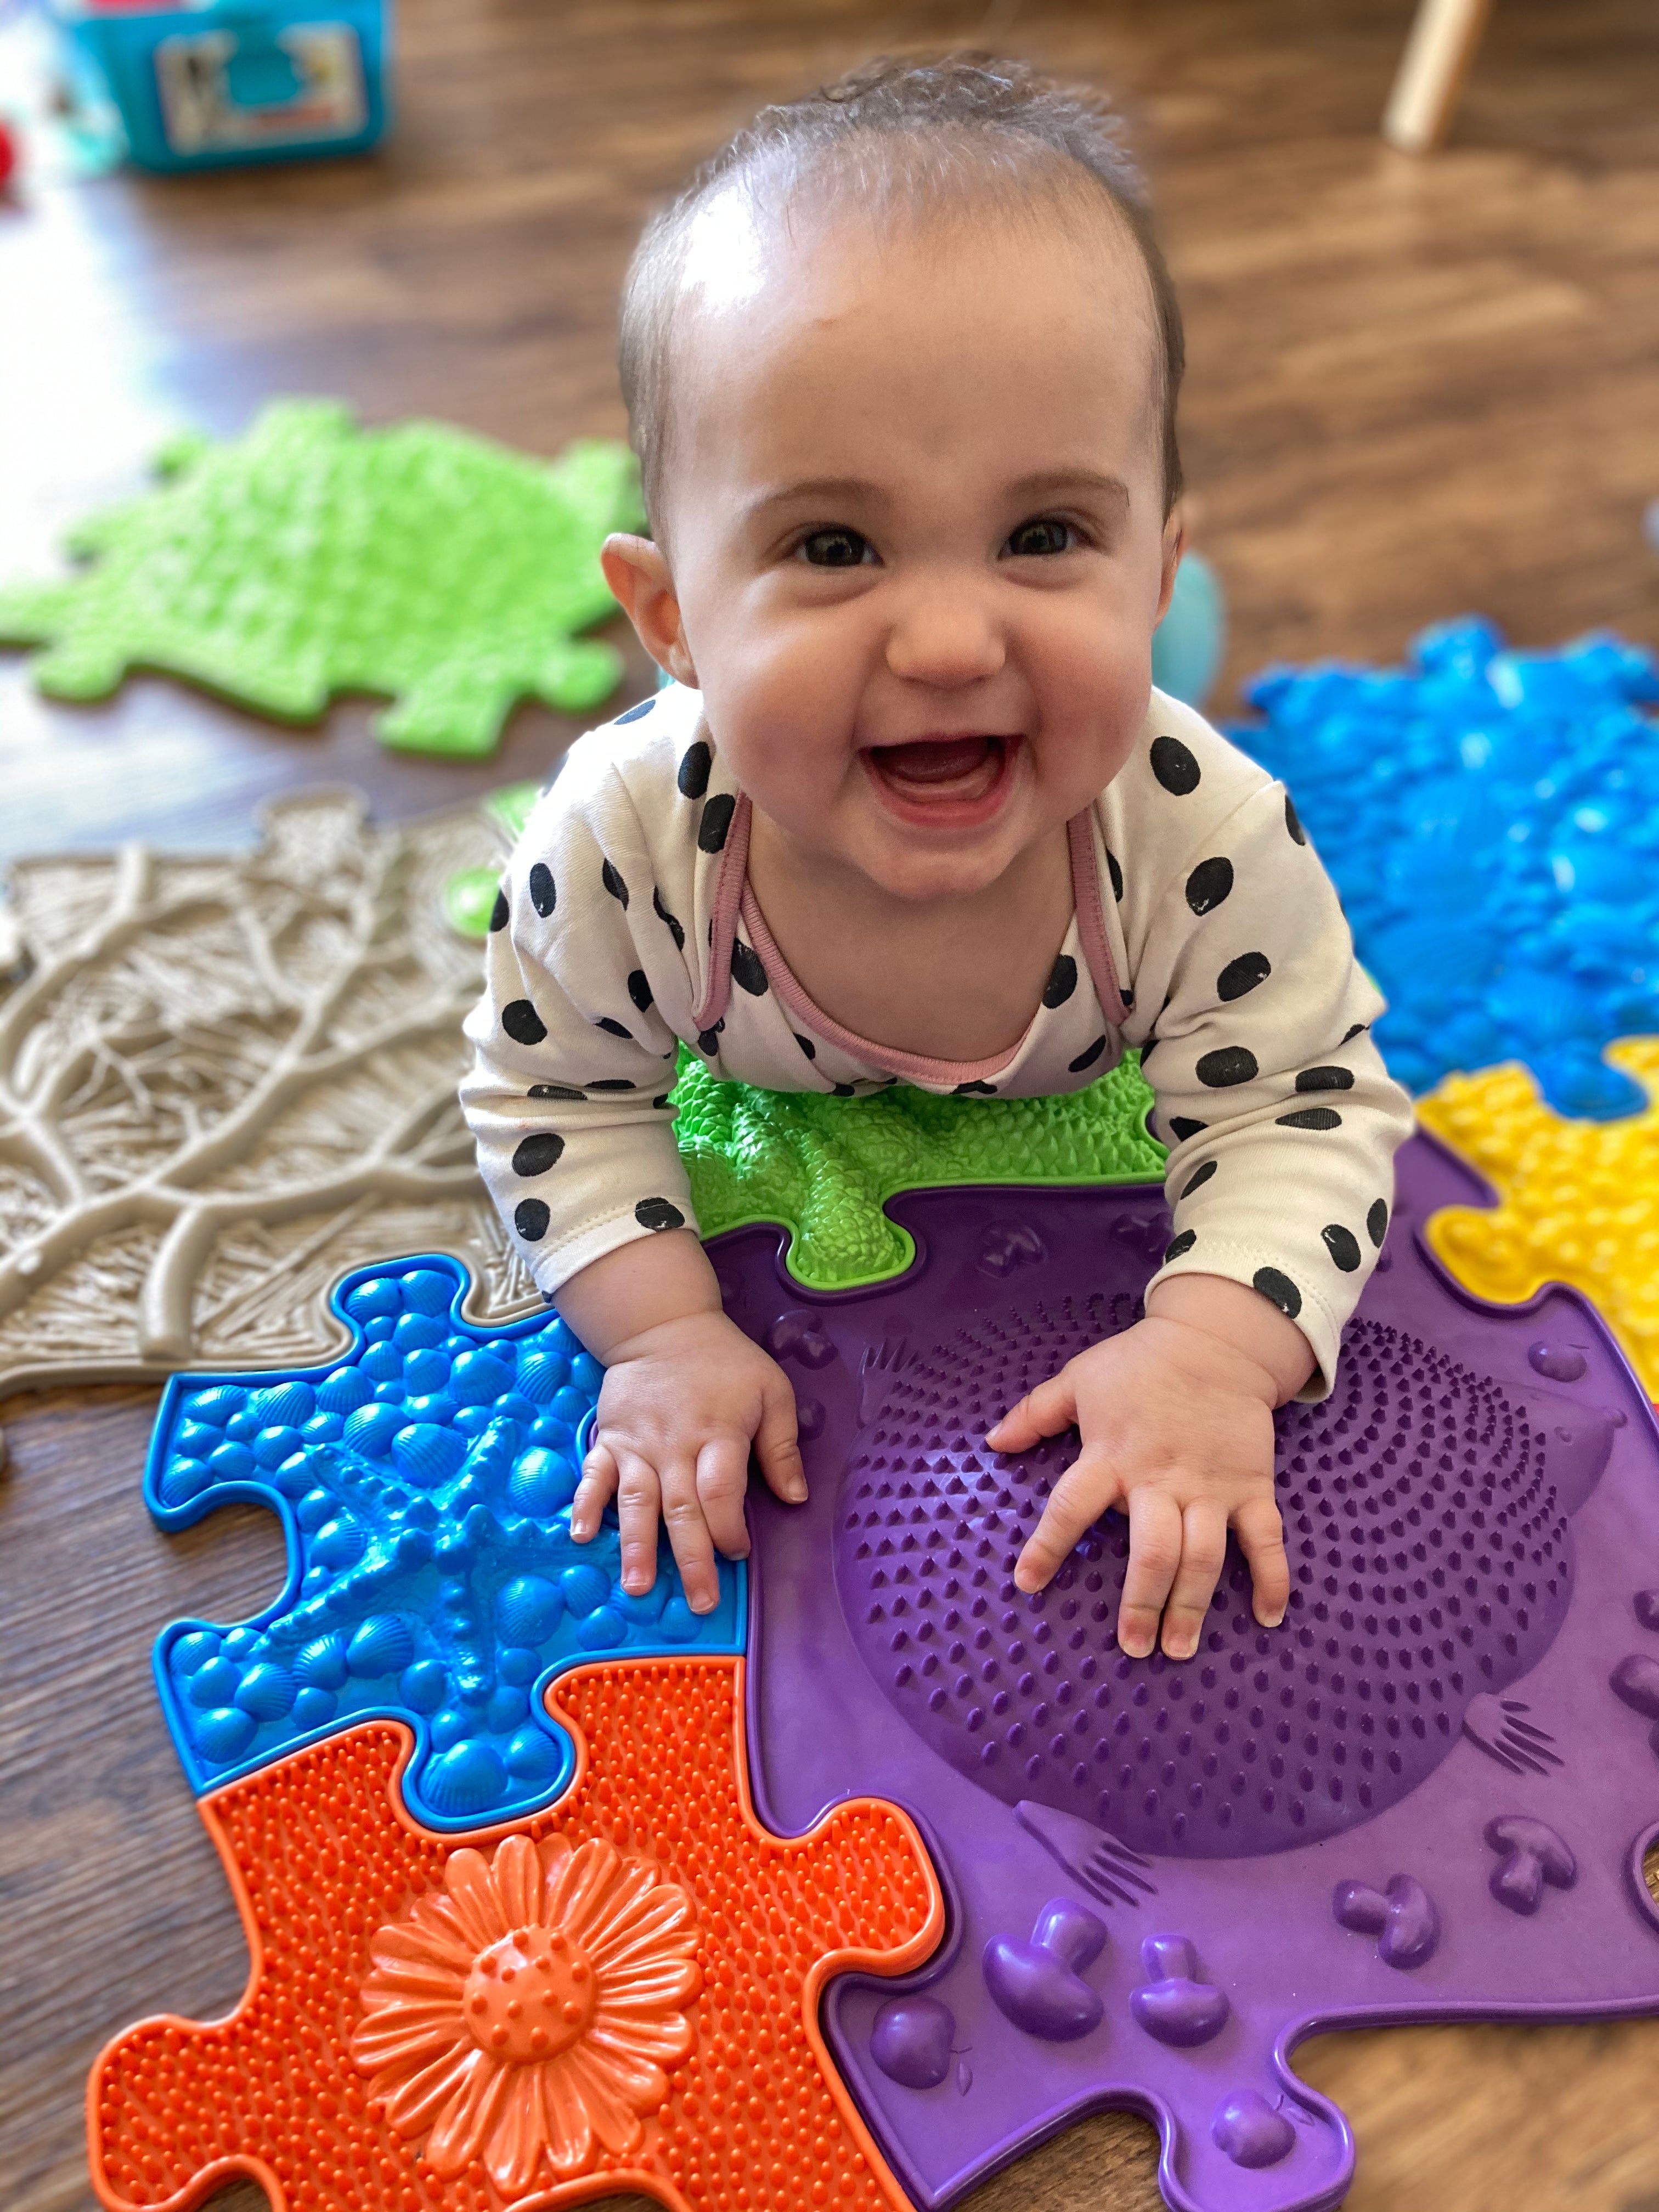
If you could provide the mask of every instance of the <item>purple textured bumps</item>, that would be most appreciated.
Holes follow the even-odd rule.
[[[781,1273],[777,1234],[756,1227],[717,1240],[712,1251],[733,1317],[777,1351],[797,1388],[811,1498],[792,1510],[753,1486],[749,1731],[757,1808],[776,1832],[804,1831],[836,1799],[868,1792],[905,1805],[929,1838],[951,1905],[941,1952],[899,1987],[852,1973],[825,1994],[830,2045],[889,2159],[923,2212],[950,2204],[1007,2158],[1091,2108],[1124,2105],[1152,2115],[1161,2134],[1160,2186],[1176,2212],[1311,2212],[1339,2203],[1352,2176],[1352,2143],[1342,2115],[1294,2075],[1290,2052],[1315,2026],[1463,2016],[1561,2020],[1659,2008],[1659,1917],[1640,1875],[1659,1818],[1659,1430],[1616,1345],[1583,1300],[1559,1289],[1509,1311],[1484,1306],[1450,1283],[1420,1238],[1431,1212],[1489,1194],[1438,1146],[1419,1138],[1402,1154],[1395,1218],[1330,1401],[1279,1415],[1278,1479],[1294,1583],[1284,1626],[1258,1630],[1236,1549],[1192,1662],[1127,1660],[1112,1634],[1127,1533],[1115,1514],[1096,1523],[1041,1598],[1015,1592],[1011,1565],[1077,1438],[1006,1459],[984,1450],[983,1430],[1008,1401],[1097,1336],[1130,1324],[1168,1232],[1160,1193],[1149,1189],[915,1192],[892,1203],[919,1253],[906,1277],[853,1293],[806,1296]]]

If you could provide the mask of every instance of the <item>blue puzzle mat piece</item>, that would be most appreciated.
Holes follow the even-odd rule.
[[[176,1376],[164,1392],[145,1474],[145,1501],[163,1528],[185,1528],[229,1499],[252,1499],[277,1511],[289,1540],[289,1579],[275,1605],[239,1626],[175,1621],[157,1641],[155,1667],[163,1711],[191,1784],[199,1792],[371,1715],[406,1722],[417,1742],[403,1784],[412,1814],[438,1831],[530,1814],[557,1796],[574,1767],[572,1741],[545,1711],[543,1691],[561,1673],[603,1656],[740,1651],[746,1614],[746,1570],[720,1559],[720,1603],[706,1616],[691,1613],[665,1538],[653,1590],[642,1599],[623,1593],[615,1509],[589,1545],[571,1540],[568,1509],[578,1481],[577,1431],[595,1407],[602,1370],[554,1314],[486,1331],[461,1318],[468,1275],[452,1258],[381,1262],[343,1279],[331,1303],[355,1334],[350,1349],[325,1368],[244,1377]]]
[[[1229,730],[1237,744],[1291,788],[1298,811],[1340,890],[1362,960],[1390,1003],[1376,1034],[1392,1073],[1418,1093],[1448,1074],[1520,1059],[1534,1072],[1549,1103],[1563,1115],[1609,1119],[1644,1109],[1639,1086],[1600,1056],[1616,1036],[1659,1033],[1659,728],[1643,708],[1659,700],[1659,678],[1650,654],[1604,634],[1547,653],[1510,651],[1492,625],[1472,617],[1425,630],[1414,641],[1406,670],[1380,671],[1330,665],[1265,672],[1245,692],[1266,720]]]

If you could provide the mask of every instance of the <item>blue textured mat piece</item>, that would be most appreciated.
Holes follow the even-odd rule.
[[[1607,1119],[1642,1110],[1646,1099],[1628,1076],[1602,1061],[1601,1048],[1618,1036],[1659,1032],[1659,728],[1644,709],[1659,699],[1653,658],[1608,635],[1591,636],[1556,652],[1512,652],[1492,624],[1470,617],[1422,632],[1398,672],[1328,665],[1266,672],[1245,692],[1265,719],[1228,733],[1291,790],[1299,812],[1342,895],[1360,957],[1390,1003],[1376,1034],[1392,1072],[1414,1092],[1427,1091],[1445,1074],[1520,1059],[1534,1072],[1548,1103],[1564,1115]]]
[[[289,1579],[274,1606],[237,1627],[177,1621],[158,1640],[155,1667],[164,1712],[192,1785],[206,1790],[368,1715],[406,1721],[417,1740],[404,1784],[411,1814],[439,1831],[528,1814],[557,1796],[574,1765],[571,1741],[545,1712],[542,1691],[560,1673],[604,1655],[741,1650],[746,1615],[746,1570],[720,1559],[720,1602],[701,1618],[689,1609],[665,1538],[654,1589],[642,1599],[622,1592],[614,1508],[590,1545],[571,1541],[568,1510],[577,1483],[576,1431],[595,1404],[602,1370],[554,1314],[483,1332],[459,1317],[468,1277],[451,1258],[385,1262],[344,1278],[331,1303],[355,1334],[351,1348],[327,1368],[250,1377],[175,1376],[166,1388],[145,1472],[145,1500],[164,1528],[187,1527],[228,1499],[252,1499],[278,1512],[289,1541]]]

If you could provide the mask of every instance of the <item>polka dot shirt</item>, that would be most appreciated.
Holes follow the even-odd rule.
[[[1383,1003],[1358,964],[1336,894],[1308,842],[1288,794],[1190,709],[1156,691],[1130,758],[1102,795],[1068,826],[1074,917],[1026,1032],[1009,1054],[959,1064],[892,1050],[855,1036],[815,1006],[787,968],[746,881],[749,804],[726,769],[693,693],[676,685],[578,741],[530,817],[496,899],[488,943],[485,994],[466,1024],[477,1060],[460,1091],[486,1183],[544,1294],[626,1242],[696,1221],[667,1102],[682,1041],[718,1076],[764,1088],[857,1096],[905,1081],[944,1096],[1024,1097],[1083,1089],[1136,1047],[1156,1098],[1153,1129],[1170,1147],[1166,1184],[1175,1228],[1160,1274],[1214,1273],[1253,1286],[1298,1324],[1318,1364],[1304,1396],[1328,1391],[1346,1322],[1380,1251],[1392,1201],[1392,1154],[1412,1128],[1410,1101],[1388,1075],[1369,1031]]]

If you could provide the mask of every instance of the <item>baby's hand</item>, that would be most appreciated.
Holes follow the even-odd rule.
[[[1235,1528],[1253,1575],[1255,1617],[1266,1627],[1279,1624],[1289,1600],[1289,1574],[1273,1486],[1273,1407],[1306,1376],[1279,1358],[1266,1364],[1224,1334],[1157,1309],[1133,1328],[1090,1347],[1009,1411],[986,1438],[993,1449],[1017,1453],[1075,1424],[1083,1437],[1079,1455],[1057,1482],[1016,1567],[1016,1582],[1026,1591],[1044,1587],[1084,1531],[1109,1507],[1120,1507],[1130,1521],[1131,1551],[1115,1633],[1121,1650],[1133,1657],[1151,1655],[1163,1615],[1162,1647],[1173,1660],[1192,1657],[1224,1563],[1228,1526]],[[1283,1329],[1293,1328],[1262,1301],[1258,1303]],[[1184,1279],[1172,1279],[1158,1290],[1176,1292]]]
[[[798,1442],[793,1392],[781,1369],[720,1312],[694,1312],[658,1323],[611,1347],[591,1444],[571,1510],[571,1534],[579,1542],[592,1540],[611,1493],[618,1499],[623,1589],[642,1595],[656,1579],[658,1514],[665,1522],[690,1609],[705,1613],[719,1601],[714,1547],[732,1559],[748,1554],[744,1502],[751,1442],[769,1487],[783,1500],[799,1504],[807,1495]]]

